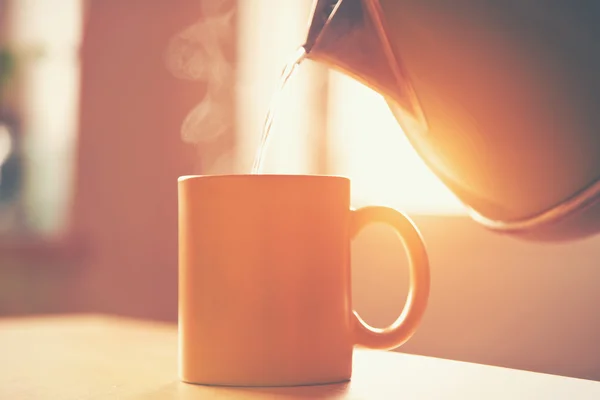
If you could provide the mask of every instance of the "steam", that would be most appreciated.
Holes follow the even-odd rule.
[[[188,113],[182,124],[181,131],[182,140],[187,143],[197,144],[203,142],[211,142],[215,140],[228,130],[231,126],[231,121],[232,117],[228,113],[230,109],[226,105],[224,101],[220,100],[216,91],[209,90],[202,101]]]
[[[222,46],[232,42],[233,38],[232,22],[235,10],[232,5],[229,10],[219,10],[216,5],[228,3],[228,1],[206,0],[202,4],[203,15],[201,20],[178,33],[171,39],[167,48],[166,61],[167,67],[174,76],[181,79],[211,81],[214,87],[220,87],[230,78],[233,72],[232,65],[226,58],[222,50]]]
[[[203,155],[208,155],[208,159],[218,160],[224,158],[223,149],[216,149],[219,154],[203,154],[207,152],[215,152],[214,146],[222,135],[233,127],[233,119],[231,108],[234,81],[235,77],[233,63],[227,58],[223,48],[232,45],[235,39],[233,25],[235,13],[235,1],[227,0],[203,0],[201,4],[202,16],[198,22],[184,29],[171,39],[166,50],[166,67],[175,78],[206,83],[206,92],[202,101],[189,112],[181,125],[181,137],[184,142],[194,144],[202,144]]]

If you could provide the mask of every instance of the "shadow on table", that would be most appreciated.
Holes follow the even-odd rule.
[[[167,398],[188,399],[233,399],[237,400],[272,399],[292,400],[299,399],[319,399],[324,400],[329,399],[333,400],[338,399],[344,399],[350,387],[350,382],[346,382],[334,384],[288,387],[224,387],[197,385],[174,381],[151,394],[144,394],[143,399],[163,399]]]

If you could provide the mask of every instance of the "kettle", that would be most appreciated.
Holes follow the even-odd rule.
[[[600,1],[571,2],[558,0],[425,0],[317,0],[313,4],[309,27],[304,46],[306,57],[350,76],[381,94],[413,147],[429,168],[468,208],[473,219],[492,230],[525,239],[548,241],[562,241],[587,237],[600,231]]]

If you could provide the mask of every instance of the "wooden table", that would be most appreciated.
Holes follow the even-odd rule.
[[[462,400],[519,399],[574,399],[600,399],[600,382],[589,381],[399,353],[361,350],[355,351],[354,374],[351,382],[343,384],[289,388],[223,388],[192,385],[179,382],[177,376],[177,334],[175,325],[160,324],[99,316],[73,316],[67,317],[16,318],[0,319],[0,400],[49,399],[65,400],[74,399],[213,399],[236,400],[265,399],[458,399]]]

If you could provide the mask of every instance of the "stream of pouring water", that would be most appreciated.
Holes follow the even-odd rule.
[[[306,52],[304,47],[300,47],[295,54],[293,60],[285,66],[281,74],[279,84],[273,96],[264,122],[259,145],[254,161],[252,169],[252,174],[257,174],[261,172],[266,152],[271,135],[271,130],[275,114],[275,112],[281,101],[280,97],[287,83],[295,71],[297,67],[306,57]]]

